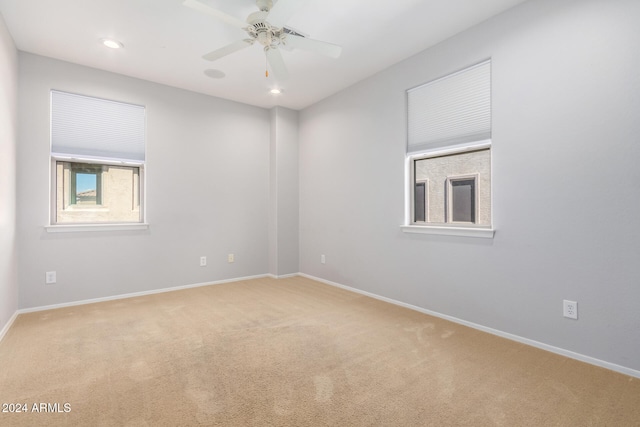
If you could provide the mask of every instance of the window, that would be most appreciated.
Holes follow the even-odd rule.
[[[52,171],[52,225],[85,224],[118,224],[143,222],[142,197],[145,150],[144,141],[145,107],[56,91],[52,91],[52,138],[51,145]]]
[[[410,190],[407,215],[408,226],[402,229],[408,232],[428,232],[423,230],[431,227],[439,229],[438,234],[460,234],[445,232],[449,228],[483,229],[492,231],[491,154],[490,61],[486,61],[408,91],[408,129],[407,164]],[[489,236],[485,233],[474,234],[472,230],[469,235]]]

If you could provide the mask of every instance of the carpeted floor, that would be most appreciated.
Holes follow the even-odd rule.
[[[1,426],[69,425],[78,426],[181,426],[200,425],[245,426],[640,426],[640,380],[586,364],[393,305],[299,277],[287,279],[258,279],[20,315],[0,345],[0,402],[5,410],[16,410],[18,403],[27,412],[0,412]]]

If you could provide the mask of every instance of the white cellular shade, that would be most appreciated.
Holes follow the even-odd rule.
[[[51,91],[51,150],[53,155],[72,156],[141,162],[145,161],[145,108],[141,106],[57,91]]]
[[[408,91],[408,152],[411,153],[449,145],[489,139],[491,135],[491,85],[490,60],[431,82]]]

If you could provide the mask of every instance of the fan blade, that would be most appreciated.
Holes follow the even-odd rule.
[[[266,19],[272,26],[279,27],[283,27],[288,20],[299,10],[302,9],[309,0],[278,0],[269,12]]]
[[[333,58],[337,58],[341,55],[342,47],[337,45],[325,42],[298,36],[291,34],[287,34],[283,41],[285,45],[295,48],[298,48],[307,50],[322,54]]]
[[[265,52],[267,60],[276,79],[280,80],[284,80],[288,78],[288,72],[283,59],[281,52],[276,48],[265,47]]]
[[[246,39],[244,40],[240,40],[218,49],[203,55],[203,59],[210,61],[214,61],[228,55],[245,48],[251,46],[255,41],[251,39]]]
[[[191,8],[200,12],[207,14],[236,27],[243,29],[249,25],[247,23],[223,12],[206,5],[196,0],[184,0],[183,5]]]

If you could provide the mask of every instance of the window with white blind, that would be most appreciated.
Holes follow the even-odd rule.
[[[491,61],[485,61],[407,91],[408,132],[407,151],[408,185],[407,226],[403,227],[403,231],[443,234],[455,234],[482,237],[492,237],[491,146]]]
[[[51,225],[96,224],[127,224],[144,222],[143,191],[145,156],[145,107],[137,105],[57,91],[51,91],[51,148],[52,170],[52,194]]]

